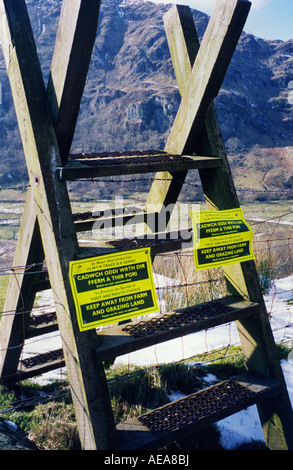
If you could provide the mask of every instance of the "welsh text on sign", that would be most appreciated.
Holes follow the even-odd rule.
[[[191,213],[194,241],[194,256],[195,266],[197,270],[206,269],[254,259],[254,256],[252,248],[253,234],[251,229],[244,219],[242,208],[224,211],[197,211]]]
[[[103,255],[85,260],[71,262],[69,270],[70,281],[76,309],[79,327],[81,331],[91,329],[105,324],[114,323],[155,312],[159,310],[153,278],[151,264],[150,249],[147,248]]]

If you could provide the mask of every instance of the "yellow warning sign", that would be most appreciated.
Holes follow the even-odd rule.
[[[242,208],[223,211],[199,211],[191,212],[194,242],[194,256],[195,266],[197,270],[206,269],[254,259],[254,256],[252,248],[253,234],[251,229],[244,219]]]
[[[80,331],[88,330],[103,325],[130,319],[138,316],[156,312],[159,308],[153,278],[151,265],[150,248],[109,254],[70,263],[69,272],[72,291],[74,298]]]

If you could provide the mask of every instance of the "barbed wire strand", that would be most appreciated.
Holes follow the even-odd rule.
[[[266,224],[270,224],[273,222],[275,226],[267,238],[262,240],[254,239],[255,252],[259,254],[263,253],[267,253],[268,259],[268,268],[263,268],[259,267],[257,271],[260,276],[264,274],[270,278],[271,286],[271,297],[268,312],[271,317],[278,293],[277,282],[279,278],[275,276],[277,272],[283,269],[290,272],[290,276],[292,276],[291,269],[292,271],[291,248],[293,241],[291,238],[293,232],[293,228],[290,229],[290,233],[286,236],[276,235],[278,230],[283,227],[282,219],[292,215],[292,210],[285,213],[259,221],[252,221],[252,225],[260,230]],[[171,259],[176,259],[179,264],[184,281],[179,285],[157,287],[157,290],[180,289],[184,288],[186,292],[189,287],[195,287],[205,284],[209,285],[210,294],[213,295],[212,285],[224,281],[224,277],[212,278],[209,271],[209,279],[189,283],[180,257],[187,256],[193,256],[193,249],[188,253],[179,251],[174,254],[160,254]],[[42,274],[46,273],[43,268],[39,271],[31,270],[32,268],[36,269],[37,264],[26,266],[7,266],[0,268],[0,275],[13,275],[17,281],[18,274],[28,275],[37,273]],[[283,326],[274,328],[273,332],[284,331],[279,343],[285,343],[287,339],[287,331],[293,327],[291,305],[282,308],[288,313],[288,317]],[[280,249],[284,250],[287,249],[287,263],[277,264],[278,257],[274,260],[274,253]],[[24,309],[24,300],[22,297],[22,307],[18,312],[6,311],[0,312],[1,315],[13,315],[18,314],[24,316],[31,312]],[[231,324],[229,324],[228,345],[222,348],[224,352],[223,356],[225,358],[230,346],[241,344],[239,343],[232,344],[232,337]],[[208,336],[208,332],[205,330],[206,356],[215,350],[210,350]],[[293,289],[288,288],[287,290],[282,289],[282,292],[293,293]],[[183,339],[181,345],[183,358],[185,355]],[[155,349],[156,364],[159,365],[159,360],[157,354],[157,349]],[[130,373],[131,366],[129,355],[128,364],[128,372]],[[43,308],[50,308],[50,306],[39,307],[41,312]],[[25,338],[25,328],[23,323],[23,334]],[[43,340],[39,338],[34,341],[38,342]],[[258,244],[262,244],[262,247],[257,247]],[[284,226],[290,226],[288,223]]]

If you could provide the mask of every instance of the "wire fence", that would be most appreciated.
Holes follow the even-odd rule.
[[[270,214],[251,214],[246,219],[254,232],[253,247],[258,275],[274,336],[277,343],[292,346],[293,340],[293,207],[281,213],[277,203]],[[159,302],[162,312],[172,311],[178,308],[219,298],[226,294],[226,286],[225,279],[220,268],[196,272],[194,268],[193,249],[186,249],[175,252],[157,255],[153,262],[154,279]],[[5,289],[11,276],[29,276],[33,274],[47,275],[43,263],[24,266],[16,266],[5,261],[12,259],[15,243],[6,247],[6,241],[0,242],[0,253],[2,261],[0,265],[0,280],[2,300],[0,307],[0,316],[27,315],[32,313],[21,307],[18,312],[5,310],[4,305]],[[203,355],[222,348],[224,356],[228,347],[240,345],[236,326],[232,323],[221,327],[217,327],[212,331],[208,330],[202,334],[198,351]],[[46,346],[45,337],[41,336],[28,341],[23,338],[23,345],[27,344],[27,349],[23,347],[22,360],[33,351],[49,350],[52,344],[62,347],[59,332],[51,333]],[[176,344],[178,361],[186,360],[195,355],[190,353],[189,340],[187,336],[187,344],[185,338],[179,338]],[[45,291],[37,296],[35,306],[39,313],[43,313],[47,308],[51,308],[52,296],[50,291]],[[30,406],[32,398],[28,402],[21,400],[20,403],[6,404],[0,413],[23,406]],[[158,366],[161,362],[159,346],[154,346],[153,351],[153,364]],[[11,227],[11,217],[2,215],[0,222],[0,227]],[[13,216],[13,227],[16,227],[15,240],[21,223],[21,217]],[[37,401],[55,399],[49,394],[47,397],[36,397]],[[63,368],[58,374],[65,377]],[[131,363],[130,355],[124,361]],[[197,341],[192,339],[193,345]],[[221,334],[221,328],[225,329]],[[217,328],[220,334],[216,333]]]

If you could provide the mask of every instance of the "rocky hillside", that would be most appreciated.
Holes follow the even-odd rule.
[[[163,148],[180,101],[163,26],[163,15],[173,5],[157,4],[141,0],[103,0],[101,9],[99,29],[95,46],[72,151],[107,151]],[[255,167],[259,167],[258,180],[253,182],[253,187],[278,186],[286,189],[293,187],[290,148],[293,144],[293,106],[289,103],[290,83],[293,78],[293,41],[268,41],[243,33],[219,95],[216,100],[216,106],[225,142],[238,183],[245,187],[251,179],[243,178]],[[26,172],[4,62],[0,55],[0,77],[2,88],[0,111],[0,142],[1,150],[0,171],[0,184],[4,185],[26,179]],[[45,79],[47,80],[62,0],[27,0]],[[193,15],[201,39],[208,21],[207,15],[194,10]]]

